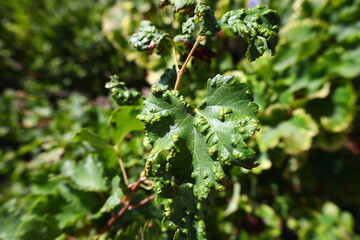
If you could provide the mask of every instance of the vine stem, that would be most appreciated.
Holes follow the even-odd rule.
[[[179,71],[177,71],[177,77],[175,85],[174,90],[177,90],[179,86],[183,73],[184,74],[186,67],[192,56],[195,50],[199,43],[205,39],[207,38],[204,36],[198,36],[196,39],[196,40],[184,63]]]
[[[117,148],[118,147],[114,147],[114,149],[118,158],[118,161],[122,172],[122,176],[123,175],[126,186],[129,186],[129,182],[126,171],[124,165],[123,161]]]
[[[153,194],[148,197],[144,199],[139,203],[133,206],[131,203],[135,193],[139,187],[141,183],[145,181],[147,177],[140,177],[137,181],[127,186],[129,187],[130,193],[124,205],[117,214],[108,220],[105,227],[103,229],[98,232],[100,234],[106,232],[110,226],[124,214],[127,210],[131,210],[139,207],[147,203],[153,199],[154,197],[155,199],[155,194]]]
[[[178,73],[180,71],[179,68],[178,61],[176,55],[176,50],[174,44],[172,47],[172,52],[175,65],[176,72]]]

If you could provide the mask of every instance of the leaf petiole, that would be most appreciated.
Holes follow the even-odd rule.
[[[179,71],[177,71],[177,77],[175,85],[174,90],[177,90],[179,86],[182,76],[185,71],[186,67],[192,56],[196,48],[200,42],[206,39],[206,37],[204,36],[198,36],[196,39],[196,40],[184,63]]]

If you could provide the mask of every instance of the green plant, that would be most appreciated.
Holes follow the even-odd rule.
[[[245,142],[258,128],[258,122],[256,116],[257,106],[252,101],[251,92],[248,86],[232,76],[217,75],[207,81],[206,96],[195,108],[178,90],[187,65],[197,49],[201,42],[212,37],[222,29],[226,35],[236,37],[243,36],[247,43],[246,57],[250,60],[254,60],[262,55],[269,48],[274,54],[277,41],[278,24],[279,18],[275,11],[267,9],[260,5],[253,9],[244,9],[229,11],[218,21],[215,17],[211,6],[202,2],[190,1],[160,1],[159,6],[171,5],[175,13],[180,12],[191,16],[182,23],[182,34],[173,37],[169,34],[163,32],[146,20],[141,23],[139,31],[130,37],[130,43],[136,48],[141,51],[155,52],[162,55],[173,52],[175,75],[170,75],[166,72],[152,88],[150,96],[145,100],[141,114],[136,117],[145,124],[147,141],[154,146],[146,161],[145,174],[152,179],[156,198],[156,203],[164,206],[165,211],[163,221],[163,225],[175,231],[175,239],[206,239],[204,216],[208,209],[209,202],[217,191],[223,190],[226,176],[225,171],[232,166],[239,166],[250,169],[256,166],[254,156],[254,151],[247,146]],[[126,89],[114,77],[109,86],[113,92],[113,96],[120,105],[134,105],[138,102],[140,95]],[[189,53],[179,52],[185,59],[180,68],[177,58],[177,47],[175,41],[179,39],[187,39],[180,42],[191,46]],[[171,81],[176,77],[175,84]]]
[[[125,0],[112,3],[108,1],[74,2],[65,1],[59,4],[43,0],[45,8],[37,8],[33,15],[26,15],[30,2],[1,2],[0,7],[7,6],[13,11],[3,11],[0,27],[3,33],[0,43],[5,47],[0,50],[1,72],[7,81],[19,80],[21,90],[3,89],[0,98],[0,239],[144,239],[201,238],[216,239],[359,239],[359,173],[359,127],[356,123],[359,119],[358,97],[359,91],[358,50],[359,30],[358,26],[360,6],[357,1],[279,0],[263,1],[280,14],[279,43],[274,53],[277,34],[265,29],[270,25],[261,18],[253,18],[254,9],[238,10],[255,1],[208,1],[196,8],[195,1],[160,1],[161,10],[153,0]],[[39,70],[37,62],[60,59],[81,72],[49,64],[45,75],[31,74],[12,68],[14,61],[29,63],[30,69]],[[94,94],[93,73],[102,78],[104,69],[116,72],[107,85],[115,101],[111,102],[105,96],[89,99]],[[60,39],[66,44],[41,49],[54,41],[47,34],[53,32],[71,32]],[[72,49],[73,36],[87,44],[71,53],[59,49]],[[69,90],[68,81],[80,84],[87,96]],[[77,16],[84,20],[79,28],[65,23]],[[250,38],[255,27],[269,37]],[[143,94],[132,88],[139,79],[144,80],[138,88]],[[29,39],[25,33],[32,31],[36,28],[36,36]],[[121,60],[109,63],[109,53]],[[93,55],[92,41],[100,40]],[[76,61],[90,55],[94,61]],[[250,21],[263,21],[264,29]],[[225,33],[231,36],[241,33],[242,37],[228,38]],[[98,30],[102,11],[102,33]],[[41,23],[39,15],[49,20]],[[24,55],[10,55],[23,50]],[[57,10],[62,13],[51,18]],[[48,31],[48,22],[54,29]],[[35,24],[28,26],[31,18]]]

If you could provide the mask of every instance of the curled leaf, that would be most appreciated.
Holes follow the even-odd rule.
[[[110,82],[106,83],[105,87],[111,91],[112,98],[116,101],[119,106],[128,105],[134,105],[138,102],[141,97],[141,95],[139,91],[133,90],[127,88],[125,83],[120,81],[118,75],[114,75],[110,77]]]
[[[274,10],[268,9],[262,5],[258,5],[257,7],[248,9],[233,10],[224,14],[219,22],[225,34],[235,37],[242,36],[246,40],[248,44],[246,56],[250,61],[252,61],[261,56],[262,56],[266,49],[270,49],[273,56],[275,53],[275,48],[278,42],[279,18],[278,14]]]
[[[164,33],[162,32],[153,25],[152,25],[150,21],[142,21],[138,32],[132,35],[129,41],[138,51],[147,51],[151,54],[155,49],[157,53],[158,52],[161,52],[166,46],[166,40],[167,40],[171,39],[169,34]]]

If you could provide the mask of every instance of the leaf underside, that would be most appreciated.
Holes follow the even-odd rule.
[[[186,230],[188,236],[199,233],[193,229],[204,227],[201,218],[202,207],[205,201],[208,201],[213,192],[224,189],[222,184],[225,179],[224,166],[230,166],[234,165],[249,168],[254,167],[253,159],[254,151],[248,147],[244,141],[255,133],[258,128],[258,121],[255,114],[258,107],[252,100],[250,89],[247,85],[235,80],[233,76],[222,76],[218,75],[208,80],[206,97],[197,108],[192,107],[176,90],[165,90],[158,87],[152,87],[152,93],[146,101],[142,113],[137,117],[145,123],[148,140],[154,147],[147,161],[147,174],[153,177],[157,203],[165,205],[165,216],[164,221]]]

